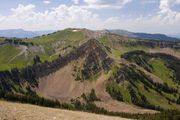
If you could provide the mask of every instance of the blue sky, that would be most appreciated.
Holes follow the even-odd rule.
[[[56,30],[63,29],[69,27],[80,27],[92,29],[124,29],[137,32],[163,33],[172,34],[176,34],[180,33],[180,0],[1,0],[0,9],[0,29],[11,29],[22,28],[28,30]]]

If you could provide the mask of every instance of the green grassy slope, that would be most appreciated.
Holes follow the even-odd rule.
[[[19,52],[20,54],[20,50],[10,45],[4,45],[6,46],[1,46],[0,49],[0,57],[1,55],[0,59],[0,63],[1,67],[0,66],[0,71],[3,70],[9,69],[15,65],[16,64],[11,64],[10,62],[12,58],[13,60],[13,56],[14,58]]]
[[[73,31],[69,29],[65,29],[65,30],[55,32],[51,34],[47,35],[45,35],[38,37],[27,40],[28,41],[32,42],[37,44],[46,45],[54,43],[58,41],[63,41],[67,44],[66,45],[72,44],[71,42],[75,43],[78,42],[83,41],[86,37],[84,33],[80,31],[73,32]]]
[[[159,110],[162,109],[176,109],[180,110],[180,105],[177,105],[176,102],[179,96],[179,92],[173,92],[167,91],[165,90],[169,88],[166,88],[165,85],[157,85],[151,82],[148,81],[150,81],[148,77],[144,75],[142,71],[136,70],[136,67],[128,66],[124,66],[119,68],[115,71],[116,73],[110,75],[109,81],[107,85],[107,91],[112,97],[113,98],[119,101],[121,101],[125,102],[129,104],[134,104],[142,107]],[[165,88],[166,89],[161,89],[162,86],[164,86]],[[176,87],[171,86],[171,87],[176,88]],[[176,85],[178,85],[177,82]]]
[[[154,74],[160,78],[162,78],[160,79],[164,81],[163,82],[168,84],[170,86],[175,87],[176,86],[172,78],[173,78],[173,70],[166,67],[165,62],[163,60],[159,59],[152,59],[154,60],[150,60],[149,63],[152,67],[153,71],[153,75]]]
[[[107,90],[112,97],[117,100],[135,104],[139,106],[144,107],[156,109],[176,109],[180,110],[180,106],[176,104],[180,95],[180,91],[179,90],[180,86],[179,81],[179,70],[180,66],[179,61],[178,59],[168,55],[160,54],[150,54],[140,51],[131,51],[133,52],[128,52],[122,55],[123,58],[127,60],[131,63],[135,63],[136,65],[141,67],[145,69],[144,70],[148,71],[152,74],[160,78],[160,80],[164,83],[160,84],[155,83],[149,79],[153,79],[145,75],[143,71],[139,71],[135,66],[128,65],[124,65],[120,67],[114,67],[117,69],[112,69],[113,73],[113,74],[110,75],[109,82],[107,88]],[[128,96],[129,93],[131,97],[126,97]],[[118,99],[120,95],[121,99]]]
[[[0,71],[7,70],[17,67],[17,68],[21,68],[25,67],[29,65],[33,65],[33,58],[37,55],[39,56],[42,62],[48,61],[52,61],[58,58],[60,54],[61,55],[66,54],[75,47],[79,46],[79,44],[87,40],[86,38],[87,38],[85,34],[81,31],[73,32],[73,31],[69,29],[65,29],[67,30],[58,31],[54,33],[30,39],[26,39],[22,40],[23,42],[28,43],[33,43],[33,46],[27,46],[29,50],[25,53],[27,53],[27,55],[23,54],[21,55],[17,55],[23,50],[19,49],[18,50],[19,44],[15,46],[16,45],[12,44],[4,45],[0,46],[0,56],[1,54],[0,62],[1,68],[0,66]],[[3,41],[7,38],[0,38],[0,43],[5,43],[5,41]],[[43,52],[39,50],[43,48]],[[38,49],[33,51],[31,49]],[[32,48],[35,47],[37,48]]]

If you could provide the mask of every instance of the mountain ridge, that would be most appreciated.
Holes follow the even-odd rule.
[[[110,33],[114,33],[115,34],[124,36],[128,37],[141,39],[154,40],[169,41],[179,41],[180,39],[175,37],[170,37],[167,35],[158,33],[158,34],[147,33],[137,32],[132,32],[125,30],[116,29],[114,30],[104,30],[110,32]]]
[[[83,28],[67,28],[65,29],[78,30],[88,30],[94,32],[96,32],[98,35],[98,31],[100,33],[111,33],[119,35],[128,37],[133,38],[143,39],[148,40],[153,40],[170,41],[179,41],[180,39],[175,37],[179,35],[174,36],[176,35],[174,35],[171,37],[167,35],[158,33],[158,34],[147,33],[137,32],[132,32],[125,30],[117,29],[113,29],[97,30],[91,30]],[[14,38],[12,37],[21,38],[32,38],[37,37],[43,35],[49,34],[55,32],[55,30],[39,31],[29,31],[21,29],[6,29],[4,30],[0,30],[0,37],[5,37]]]

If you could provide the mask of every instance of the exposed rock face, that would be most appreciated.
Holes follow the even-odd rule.
[[[83,79],[88,79],[92,76],[95,75],[101,71],[105,71],[109,70],[109,69],[111,66],[113,61],[112,61],[100,46],[98,46],[94,47],[94,50],[87,54],[87,57],[85,59],[85,64],[83,65],[82,76],[83,74]],[[100,43],[95,43],[98,44]]]

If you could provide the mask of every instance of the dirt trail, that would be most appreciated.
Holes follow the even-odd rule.
[[[131,105],[121,102],[118,101],[111,98],[111,97],[106,91],[107,77],[108,76],[103,74],[98,80],[97,80],[95,89],[97,96],[102,100],[94,103],[99,107],[102,107],[110,111],[118,112],[131,113],[148,113],[146,112],[151,113],[156,113],[157,111],[150,110],[146,109],[144,109]]]
[[[112,116],[99,115],[90,113],[74,111],[70,111],[58,109],[48,108],[42,107],[26,104],[14,103],[2,101],[0,101],[0,120],[127,120],[129,119],[118,117],[110,117]]]
[[[26,57],[27,48],[28,50],[27,46],[21,46],[19,47],[21,50],[22,51],[8,61],[8,63],[12,62],[13,60],[17,58],[17,57],[23,55],[24,53]]]

